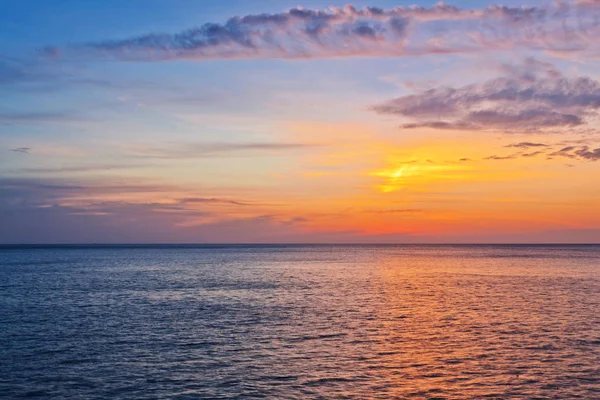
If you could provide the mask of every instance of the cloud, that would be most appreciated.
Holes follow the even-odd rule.
[[[86,121],[86,119],[72,112],[53,112],[36,111],[32,112],[0,112],[0,124],[5,124],[9,125],[18,124],[27,124],[50,123],[62,123],[69,122]]]
[[[412,94],[397,98],[372,107],[373,111],[386,115],[395,115],[412,121],[404,124],[402,128],[417,128],[424,127],[442,129],[473,130],[487,130],[507,132],[542,132],[552,130],[564,131],[566,129],[585,125],[597,115],[600,108],[600,82],[587,77],[570,78],[563,75],[550,64],[541,62],[530,57],[519,64],[502,66],[505,75],[480,84],[473,84],[457,88],[441,87],[418,91]],[[522,148],[544,146],[537,143],[524,142],[511,146]]]
[[[506,160],[513,159],[517,158],[518,155],[516,154],[512,154],[514,155],[502,156],[498,156],[496,155],[485,157],[484,160]]]
[[[484,158],[484,160],[493,160],[497,161],[504,160],[511,160],[516,159],[520,157],[529,158],[535,157],[539,155],[546,154],[542,151],[533,151],[535,152],[528,153],[520,152],[504,156],[495,155],[489,156]],[[503,146],[506,147],[510,147],[508,146]]]
[[[17,152],[19,153],[28,154],[30,152],[31,148],[29,147],[17,147],[19,148],[15,148],[9,149],[13,152]]]
[[[478,130],[481,128],[478,126],[470,123],[458,122],[436,121],[427,121],[420,123],[409,123],[401,125],[401,129],[409,129],[428,128],[444,130]],[[390,113],[394,113],[394,108],[383,106],[377,106],[376,111],[383,114]]]
[[[163,82],[159,83],[140,79],[122,78],[113,74],[109,77],[99,76],[97,72],[81,67],[80,63],[64,62],[53,62],[37,57],[25,57],[18,59],[0,56],[0,92],[14,93],[43,94],[67,90],[75,86],[121,93],[125,92],[142,102],[159,102],[156,98],[148,96],[148,92],[164,95],[170,103],[183,103],[190,104],[195,102],[215,100],[215,95],[204,92],[200,95],[192,92],[190,88],[169,86]],[[73,114],[68,111],[62,114]]]
[[[121,215],[131,219],[133,215],[160,213],[168,213],[173,214],[177,217],[176,221],[183,221],[188,217],[198,217],[210,215],[210,213],[191,208],[187,208],[177,203],[138,202],[122,201],[106,201],[102,202],[92,202],[80,205],[61,205],[61,207],[73,209],[73,213],[79,215]]]
[[[0,56],[0,87],[8,85],[12,85],[18,83],[36,83],[45,80],[49,78],[53,78],[53,74],[43,67],[41,62],[36,62],[29,60],[26,61]]]
[[[136,185],[68,182],[54,179],[14,179],[0,178],[0,243],[193,243],[268,242],[310,240],[316,234],[302,236],[302,225],[309,220],[302,216],[266,214],[259,209],[250,206],[256,203],[218,197],[173,197],[177,188],[142,184]],[[124,195],[156,192],[162,195],[151,197],[127,196],[127,200],[110,200]]]
[[[192,197],[190,198],[183,198],[178,201],[184,204],[196,204],[219,203],[230,204],[244,206],[252,205],[249,203],[225,199],[215,198],[206,198]]]
[[[539,155],[543,154],[545,153],[541,151],[537,151],[535,152],[529,153],[525,153],[521,154],[521,157],[525,157],[527,158],[531,157],[535,157]]]
[[[40,51],[47,58],[74,57],[135,61],[156,61],[190,59],[199,60],[233,58],[308,58],[362,56],[404,56],[428,54],[468,53],[511,49],[544,50],[559,53],[584,53],[597,54],[599,45],[596,39],[600,34],[600,4],[596,1],[577,1],[573,2],[558,2],[538,7],[521,7],[493,6],[477,9],[464,9],[443,3],[428,7],[413,6],[384,9],[375,7],[358,9],[350,5],[341,8],[333,7],[326,10],[295,8],[282,13],[249,15],[231,18],[224,23],[208,23],[172,34],[166,33],[150,33],[128,38],[62,46],[48,46]]]
[[[27,58],[19,59],[0,56],[0,90],[4,90],[17,89],[21,92],[49,92],[61,89],[69,83],[73,83],[91,86],[95,86],[108,87],[112,82],[97,79],[83,78],[78,78],[74,76],[80,71],[77,67],[66,63],[48,63],[43,60],[31,57]]]
[[[377,210],[371,211],[372,213],[379,214],[418,214],[425,213],[425,210],[421,209],[388,209],[386,210]]]
[[[583,159],[594,161],[600,160],[600,148],[593,149],[593,150],[587,147],[587,146],[581,149],[580,149],[575,152],[576,155]]]
[[[249,206],[255,203],[233,199],[195,196],[191,197],[176,197],[177,193],[190,192],[190,188],[180,187],[172,185],[159,185],[140,182],[136,184],[122,183],[114,183],[110,181],[98,179],[94,180],[90,179],[86,181],[42,178],[0,178],[0,202],[4,201],[12,203],[20,199],[28,199],[32,201],[27,204],[35,206],[53,204],[58,204],[65,200],[81,199],[84,204],[88,198],[96,199],[100,196],[112,195],[117,194],[123,196],[130,194],[164,194],[163,198],[170,199],[166,204],[176,204],[183,207],[193,206],[199,204],[226,204],[242,206]],[[99,203],[95,199],[92,203]]]
[[[563,157],[571,159],[578,159],[582,160],[595,161],[600,160],[600,148],[593,149],[588,146],[568,146],[563,148],[548,155],[550,157]]]
[[[102,181],[88,182],[67,181],[55,179],[38,179],[0,178],[0,242],[44,242],[53,241],[92,242],[99,238],[103,241],[153,241],[157,238],[169,242],[169,235],[180,240],[189,240],[195,236],[182,233],[180,227],[211,223],[227,217],[234,218],[236,209],[253,211],[252,203],[235,199],[196,196],[177,198],[177,194],[186,191],[181,188],[140,183],[136,185],[108,183]],[[210,230],[204,236],[210,236]]]
[[[548,145],[540,143],[528,142],[519,142],[521,143],[510,144],[503,147],[510,148],[518,148],[527,149],[533,147],[547,147]]]
[[[575,146],[568,146],[549,154],[549,157],[556,157],[556,156],[569,158],[573,159],[578,157],[575,154],[571,153],[577,149],[577,147]]]
[[[28,204],[37,205],[41,205],[54,204],[61,199],[74,198],[91,195],[102,195],[136,193],[163,193],[177,190],[178,188],[174,186],[144,184],[110,183],[110,184],[103,181],[92,181],[80,183],[79,181],[66,181],[58,179],[18,178],[12,178],[0,177],[0,202],[5,201],[12,203],[27,200]]]
[[[57,167],[22,168],[8,169],[0,172],[4,172],[22,174],[20,173],[31,174],[29,173],[38,174],[51,174],[74,173],[94,172],[105,171],[131,169],[141,168],[148,165],[146,164],[93,164],[91,165],[77,165]],[[28,153],[28,151],[24,151],[24,153]]]
[[[174,159],[223,156],[232,153],[240,153],[261,155],[274,152],[303,150],[321,146],[317,144],[289,143],[252,142],[248,143],[190,143],[178,145],[172,144],[161,147],[141,146],[132,147],[128,150],[138,157],[164,159]]]

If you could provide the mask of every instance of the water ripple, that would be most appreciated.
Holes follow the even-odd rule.
[[[415,398],[433,399],[494,398],[600,398],[600,246],[181,246],[85,247],[0,248],[0,397],[57,399],[206,398],[333,398],[364,399]]]

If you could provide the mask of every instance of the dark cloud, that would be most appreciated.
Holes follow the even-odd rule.
[[[30,152],[31,148],[29,147],[17,147],[19,148],[14,148],[10,149],[11,151],[20,153],[27,154]]]
[[[521,142],[519,143],[507,145],[503,147],[510,148],[518,148],[527,149],[533,147],[547,147],[548,145],[542,143],[526,142]]]
[[[252,204],[248,202],[222,198],[198,197],[168,200],[164,202],[144,201],[98,201],[98,197],[114,194],[123,195],[145,193],[162,193],[166,199],[180,188],[148,184],[107,184],[100,182],[71,182],[53,179],[30,179],[0,178],[0,242],[39,242],[66,241],[79,242],[114,241],[119,242],[160,241],[171,242],[169,235],[174,239],[185,241],[197,236],[188,229],[180,229],[179,225],[187,225],[190,221],[209,222],[214,219],[218,210],[224,207],[239,207]],[[206,230],[205,237],[210,237],[210,230]]]
[[[471,123],[459,122],[433,121],[429,121],[421,123],[410,123],[404,124],[400,127],[403,129],[431,128],[435,129],[446,130],[477,130],[481,129],[480,127]],[[394,113],[394,109],[391,107],[386,108],[385,106],[380,107],[378,106],[375,110],[383,114],[388,113]]]
[[[596,39],[600,33],[600,6],[598,2],[556,2],[542,7],[523,7],[491,6],[487,8],[463,10],[455,6],[440,3],[432,7],[398,7],[387,9],[372,7],[360,9],[350,6],[320,10],[297,8],[277,14],[261,14],[230,18],[224,24],[208,23],[173,34],[152,33],[129,38],[71,45],[63,47],[49,46],[40,51],[44,56],[55,60],[68,56],[137,61],[155,61],[179,59],[252,58],[289,58],[363,56],[395,56],[476,52],[495,50],[531,49],[566,53],[582,52],[593,53],[599,51]]]
[[[516,159],[520,157],[529,158],[536,157],[540,155],[545,154],[545,152],[541,151],[535,151],[533,152],[527,153],[521,152],[508,155],[504,156],[495,155],[489,156],[484,158],[484,160],[493,160],[497,161],[506,160],[511,160]],[[503,146],[506,147],[511,147],[509,146]]]
[[[458,88],[440,87],[422,91],[394,99],[373,107],[374,111],[380,114],[399,116],[413,121],[403,124],[403,128],[419,128],[424,127],[440,129],[475,130],[490,130],[508,132],[544,132],[550,129],[561,130],[587,124],[590,119],[598,115],[600,107],[600,82],[587,77],[570,78],[563,75],[550,65],[530,58],[521,64],[504,66],[504,76],[479,84],[473,84]],[[524,142],[510,146],[524,148],[542,146],[542,144]]]
[[[178,229],[177,224],[184,223],[192,218],[199,219],[210,217],[210,212],[170,209],[165,205],[152,204],[106,203],[90,204],[83,206],[54,204],[45,206],[30,206],[23,204],[6,205],[0,202],[0,243],[96,243],[100,242],[115,243],[165,242],[163,243],[190,241],[190,230]]]
[[[570,158],[573,159],[578,157],[573,153],[577,148],[576,146],[575,146],[568,146],[549,154],[549,157],[557,157],[555,156],[562,157]]]
[[[486,157],[485,156],[484,160],[507,160],[514,159],[518,157],[518,154],[511,154],[513,155],[503,156],[494,155]]]
[[[100,180],[90,180],[83,182],[73,180],[67,181],[60,179],[22,178],[14,178],[0,177],[0,200],[11,198],[12,200],[25,199],[37,199],[35,204],[46,204],[51,203],[59,199],[78,197],[85,195],[100,195],[115,194],[138,193],[164,193],[175,192],[182,189],[176,186],[148,184],[141,183],[137,184],[123,183],[110,183]]]
[[[591,149],[586,146],[586,147],[580,149],[574,152],[579,157],[583,159],[594,161],[600,160],[600,148],[592,149]]]
[[[563,148],[548,155],[550,157],[563,157],[571,159],[578,159],[582,160],[595,161],[600,160],[600,148],[593,149],[586,145],[587,146],[568,146]]]
[[[539,155],[544,154],[544,152],[539,151],[535,151],[537,152],[527,153],[521,154],[521,157],[527,157],[525,158],[531,157],[535,157]]]
[[[467,119],[476,126],[485,127],[496,127],[507,130],[516,130],[522,127],[535,130],[548,127],[570,127],[579,125],[583,123],[582,118],[578,116],[570,114],[563,114],[549,110],[533,109],[528,110],[506,111],[489,110],[475,111],[468,114]]]
[[[144,193],[161,192],[168,198],[176,188],[150,185],[103,185],[99,183],[73,183],[57,180],[12,179],[0,178],[0,243],[211,243],[294,241],[301,239],[295,227],[308,221],[305,217],[276,215],[236,216],[233,210],[253,203],[233,199],[205,197],[174,199],[164,202],[136,200],[122,201],[98,201],[99,196],[110,194]]]
[[[168,199],[171,193],[176,193],[187,189],[172,185],[161,185],[146,183],[133,184],[127,183],[109,183],[104,180],[87,180],[83,182],[75,180],[32,178],[6,178],[0,177],[0,200],[14,199],[19,198],[39,199],[34,204],[45,204],[54,202],[58,199],[79,198],[90,195],[94,197],[100,194],[108,195],[115,194],[164,193]],[[246,206],[253,203],[230,199],[194,196],[171,200],[180,205],[206,203],[223,203]]]
[[[184,204],[192,204],[197,203],[201,204],[212,203],[220,203],[238,205],[243,206],[247,206],[252,204],[232,200],[216,198],[208,198],[192,197],[190,198],[183,198],[178,201]]]

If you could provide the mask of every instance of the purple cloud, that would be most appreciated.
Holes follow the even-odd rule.
[[[358,9],[350,5],[340,8],[333,7],[326,10],[295,8],[282,13],[249,15],[231,18],[224,23],[208,23],[176,33],[151,33],[129,38],[71,45],[64,47],[49,46],[41,51],[48,57],[78,56],[118,60],[141,61],[154,61],[184,59],[261,58],[308,58],[362,56],[400,56],[447,53],[461,53],[514,49],[544,50],[555,52],[584,52],[597,54],[599,45],[595,39],[600,35],[600,3],[596,1],[578,1],[574,2],[555,2],[549,5],[537,7],[492,6],[485,8],[467,10],[443,3],[428,7],[413,6],[385,9],[374,7]]]
[[[600,148],[593,149],[588,146],[568,146],[563,148],[548,155],[550,157],[563,157],[571,159],[578,159],[582,160],[595,161],[600,160]]]
[[[517,158],[518,154],[511,154],[513,155],[503,156],[498,156],[496,155],[485,157],[484,160],[506,160],[513,159]]]
[[[478,130],[497,130],[507,132],[521,132],[544,131],[550,129],[562,129],[585,125],[591,117],[596,116],[600,106],[600,82],[587,77],[570,78],[563,75],[551,65],[529,58],[521,64],[503,67],[504,76],[479,84],[473,84],[457,88],[441,87],[421,91],[391,100],[373,107],[374,111],[380,114],[395,115],[412,121],[402,125],[404,129],[424,127],[439,129]],[[520,148],[543,146],[539,144],[525,142],[514,146]]]
[[[252,204],[248,203],[233,200],[217,198],[209,198],[193,197],[188,198],[184,198],[179,200],[180,203],[185,204],[199,204],[216,203],[231,204],[233,205],[248,206]]]
[[[17,147],[19,148],[15,148],[9,149],[13,152],[21,153],[26,154],[27,154],[30,152],[31,148],[29,147]]]
[[[578,148],[575,146],[568,146],[549,154],[549,157],[556,157],[556,156],[560,157],[564,157],[573,159],[578,157],[574,154],[574,151]]]
[[[544,153],[540,151],[536,151],[536,152],[529,153],[525,153],[520,156],[528,158],[531,157],[535,157],[539,155],[544,154]]]
[[[519,142],[521,143],[510,144],[503,147],[510,148],[519,148],[526,149],[534,147],[547,147],[548,145],[542,143],[526,142]]]
[[[581,158],[589,160],[594,161],[600,160],[600,148],[593,149],[589,149],[587,146],[583,148],[576,151],[575,154]]]
[[[130,199],[126,201],[108,200],[98,200],[98,195],[137,193],[163,193],[168,199],[176,188],[167,186],[162,187],[148,184],[130,185],[117,185],[98,182],[81,183],[50,179],[14,179],[0,178],[0,243],[75,243],[108,242],[127,243],[154,242],[170,243],[199,242],[248,242],[252,239],[267,242],[282,241],[285,234],[298,239],[299,226],[308,220],[302,216],[268,215],[241,216],[229,211],[239,208],[249,209],[250,205],[256,203],[218,197],[205,197],[173,198],[167,202],[159,202]]]

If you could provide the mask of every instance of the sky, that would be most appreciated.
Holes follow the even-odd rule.
[[[214,0],[108,0],[100,2],[27,0],[3,2],[0,17],[0,243],[600,243],[600,0],[546,1],[457,1],[450,3],[375,0],[346,3],[333,0]]]

